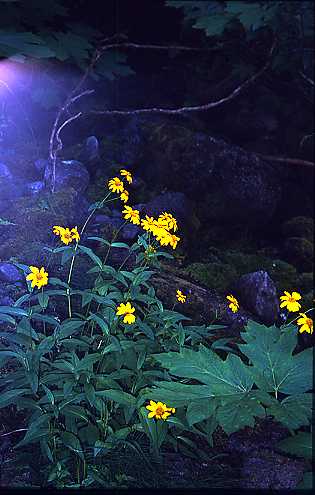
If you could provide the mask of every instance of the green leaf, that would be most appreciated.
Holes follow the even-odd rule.
[[[299,457],[304,457],[311,460],[312,458],[312,434],[307,432],[299,432],[295,435],[287,438],[281,441],[277,445],[277,447],[286,452],[290,454],[295,455]]]
[[[246,328],[246,332],[241,333],[242,339],[248,344],[238,344],[239,350],[249,358],[252,364],[251,373],[256,384],[260,388],[266,391],[276,393],[281,392],[285,394],[294,394],[306,392],[312,388],[312,351],[310,348],[305,350],[298,354],[292,355],[297,342],[296,335],[285,333],[281,333],[279,328],[275,327],[267,327],[253,322],[249,322]]]
[[[125,243],[119,242],[114,242],[110,244],[111,247],[122,248],[130,250],[129,249],[129,245]]]
[[[105,397],[110,400],[112,400],[119,403],[120,404],[125,405],[129,405],[135,406],[136,404],[136,398],[131,395],[125,392],[118,390],[101,390],[103,391],[98,391],[96,392],[96,396],[101,397]]]
[[[160,401],[165,403],[170,407],[175,407],[188,406],[193,401],[197,401],[203,399],[211,399],[215,397],[210,387],[203,385],[189,385],[178,382],[173,382],[161,381],[159,382],[155,382],[156,386],[143,392],[138,399],[137,405],[141,405],[144,400],[154,400],[155,402]]]
[[[94,253],[91,249],[86,247],[79,244],[78,247],[82,252],[88,255],[93,262],[101,268],[103,267],[103,264],[100,258],[96,255]]]
[[[61,410],[63,415],[69,415],[73,416],[73,417],[87,422],[88,424],[90,420],[89,416],[86,411],[83,407],[71,404],[72,405],[67,405],[59,409]]]
[[[96,322],[102,330],[103,332],[103,334],[109,335],[109,328],[107,323],[101,315],[94,314],[92,313],[88,318],[87,320],[92,320]]]
[[[16,323],[14,318],[8,315],[4,314],[0,314],[0,321],[2,321],[15,325],[15,323]]]
[[[280,402],[276,401],[268,408],[268,414],[273,415],[276,421],[279,421],[289,429],[297,429],[303,426],[308,426],[310,421],[312,409],[312,393],[305,393],[293,396],[289,396]]]
[[[302,489],[306,489],[310,491],[314,490],[313,489],[313,481],[314,473],[312,472],[305,472],[303,476],[303,480],[298,484],[296,488],[299,490]]]
[[[83,460],[84,458],[82,447],[79,438],[74,434],[70,432],[61,432],[60,437],[61,440],[66,447],[73,451]]]
[[[198,353],[191,349],[184,348],[181,353],[172,352],[161,354],[153,355],[161,365],[169,370],[171,374],[187,378],[191,378],[207,385],[211,388],[213,395],[220,396],[235,394],[245,394],[252,388],[253,382],[248,368],[241,360],[238,356],[230,354],[225,361],[221,360],[212,350],[207,348],[200,344]]]
[[[84,320],[72,318],[62,322],[58,331],[58,338],[61,339],[68,337],[74,334],[77,330],[85,325],[86,321]]]
[[[16,389],[10,390],[6,392],[1,392],[0,399],[0,408],[6,407],[7,406],[15,402],[15,399],[21,395],[25,394],[30,393],[29,389],[23,388],[25,389]]]
[[[0,306],[0,314],[2,313],[10,315],[19,316],[28,316],[28,312],[25,310],[21,308],[9,306]]]
[[[255,397],[251,397],[251,393],[241,397],[238,395],[232,396],[228,399],[224,398],[224,405],[219,406],[217,412],[217,420],[226,433],[230,434],[239,430],[247,426],[254,427],[255,423],[255,417],[266,417],[265,408],[258,403]]]
[[[217,401],[213,398],[202,399],[195,401],[190,402],[187,409],[186,416],[189,426],[191,426],[208,418],[214,415],[216,410],[217,405]]]

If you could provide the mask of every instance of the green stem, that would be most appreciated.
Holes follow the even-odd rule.
[[[103,206],[103,205],[108,197],[109,197],[111,193],[108,193],[106,197],[101,201],[99,205],[92,210],[90,214],[87,218],[80,232],[80,239],[84,232],[88,223],[94,214],[96,210]],[[73,270],[76,253],[76,252],[78,248],[79,242],[77,241],[71,261],[68,278],[67,282],[69,286],[70,284]],[[70,289],[67,289],[68,306],[69,318],[73,317],[72,316],[71,304]]]
[[[287,327],[288,326],[298,319],[300,316],[297,316],[297,317],[288,323],[289,324],[284,325],[284,327]],[[305,314],[313,310],[313,308],[311,308],[307,310],[303,313]]]

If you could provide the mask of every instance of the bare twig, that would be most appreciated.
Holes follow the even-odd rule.
[[[255,74],[240,85],[231,93],[227,96],[218,100],[202,105],[185,107],[181,107],[176,109],[151,108],[128,110],[93,110],[84,113],[80,112],[74,116],[66,120],[63,124],[59,125],[63,114],[75,100],[94,91],[85,91],[76,96],[76,94],[82,87],[92,69],[104,52],[110,49],[117,48],[158,49],[156,50],[166,49],[194,50],[198,50],[192,47],[176,46],[167,47],[159,45],[141,45],[134,43],[125,42],[119,43],[110,43],[97,48],[94,54],[91,62],[81,79],[71,92],[64,104],[60,109],[54,122],[50,138],[49,156],[52,162],[52,192],[54,192],[57,154],[62,148],[62,142],[60,138],[60,132],[66,125],[82,116],[91,114],[106,115],[133,115],[150,113],[169,114],[183,114],[187,112],[202,111],[209,110],[232,100],[253,83],[265,72],[270,65],[271,61],[276,45],[276,37],[273,42],[265,65]]]
[[[314,86],[314,80],[313,80],[307,76],[306,75],[304,72],[300,71],[299,70],[299,75],[310,84],[313,86]]]
[[[23,429],[19,429],[3,434],[1,434],[0,437],[8,436],[14,433],[23,431],[27,431],[27,429],[21,428]]]
[[[170,114],[182,114],[187,112],[202,111],[208,110],[216,107],[233,99],[259,78],[267,69],[270,65],[272,56],[276,46],[276,39],[275,39],[270,50],[268,58],[264,66],[256,73],[235,89],[227,96],[215,101],[203,105],[182,107],[176,109],[154,108],[137,109],[127,110],[92,110],[87,112],[92,114],[109,115],[133,115],[149,113]]]
[[[303,136],[303,137],[300,142],[299,147],[303,147],[306,141],[310,138],[314,137],[315,134],[314,133],[307,135]]]
[[[258,154],[256,155],[265,160],[279,162],[287,163],[289,164],[303,166],[307,167],[314,168],[315,165],[314,162],[304,160],[300,159],[281,157],[267,155],[256,153]]]

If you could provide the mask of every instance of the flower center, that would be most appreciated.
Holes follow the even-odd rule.
[[[40,273],[37,274],[37,279],[40,280],[43,278],[42,274]]]
[[[159,405],[156,409],[156,414],[161,415],[163,415],[164,411],[164,409],[160,406]]]

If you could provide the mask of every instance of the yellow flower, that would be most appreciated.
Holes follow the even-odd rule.
[[[109,180],[108,184],[108,188],[113,192],[119,192],[119,193],[124,191],[124,185],[122,181],[117,177],[112,178],[114,179]]]
[[[300,307],[301,309],[301,304],[297,302],[297,301],[301,299],[301,295],[300,294],[296,292],[292,292],[292,296],[289,292],[285,291],[284,290],[284,295],[280,297],[281,302],[280,307],[281,308],[287,307],[287,311],[294,312],[299,311]]]
[[[67,245],[72,242],[72,240],[80,241],[80,236],[78,232],[77,227],[71,229],[58,226],[53,226],[53,231],[56,235],[60,236],[61,241],[65,244]]]
[[[225,298],[229,301],[230,301],[229,307],[232,311],[233,313],[237,312],[239,308],[239,304],[236,298],[232,295],[229,295]]]
[[[177,244],[180,240],[180,238],[173,234],[170,234],[168,235],[169,243],[173,249],[175,249],[177,245]]]
[[[176,292],[176,297],[179,302],[183,303],[187,302],[186,301],[187,296],[182,293],[182,291],[178,290]]]
[[[63,227],[59,226],[54,226],[53,229],[53,233],[59,236],[60,234],[64,229]]]
[[[67,245],[72,242],[73,238],[72,239],[72,234],[69,228],[64,228],[62,232],[60,232],[60,238],[63,243]]]
[[[168,230],[174,230],[175,233],[178,230],[177,221],[170,213],[164,212],[158,216],[158,222]]]
[[[156,219],[155,221],[153,217],[150,217],[147,215],[146,214],[145,219],[141,219],[141,225],[144,230],[149,231],[153,231],[156,227]]]
[[[36,285],[39,289],[43,286],[48,284],[48,273],[46,272],[45,271],[44,267],[38,268],[34,266],[28,266],[31,271],[31,273],[27,275],[26,280],[32,281],[31,283],[31,287],[35,287]]]
[[[135,308],[131,306],[130,302],[125,303],[127,304],[122,303],[115,309],[117,309],[116,314],[118,316],[124,316],[123,322],[129,324],[130,324],[134,323],[136,319],[135,315],[131,314],[135,312]]]
[[[77,227],[71,229],[72,239],[73,240],[79,241],[80,240],[80,236],[78,232]]]
[[[166,420],[171,414],[171,413],[175,413],[175,408],[169,407],[167,407],[165,403],[160,402],[156,402],[152,400],[150,400],[150,405],[146,406],[146,410],[147,409],[152,412],[148,413],[148,418],[153,418]]]
[[[125,190],[121,193],[120,198],[123,202],[127,202],[129,198],[129,192]]]
[[[165,228],[161,226],[156,222],[155,226],[153,227],[152,231],[157,240],[161,243],[162,240],[167,238],[169,234],[169,233]]]
[[[308,333],[312,334],[313,332],[313,320],[310,318],[304,313],[300,313],[298,314],[302,317],[297,320],[297,325],[300,325],[299,332],[302,333],[305,331]]]
[[[139,225],[140,223],[139,211],[137,210],[132,209],[130,206],[125,206],[125,208],[122,213],[124,214],[124,218],[126,219],[130,219],[130,222],[136,225]]]
[[[120,172],[121,175],[125,177],[126,177],[127,182],[130,184],[132,183],[132,176],[130,172],[124,169],[121,169]]]

